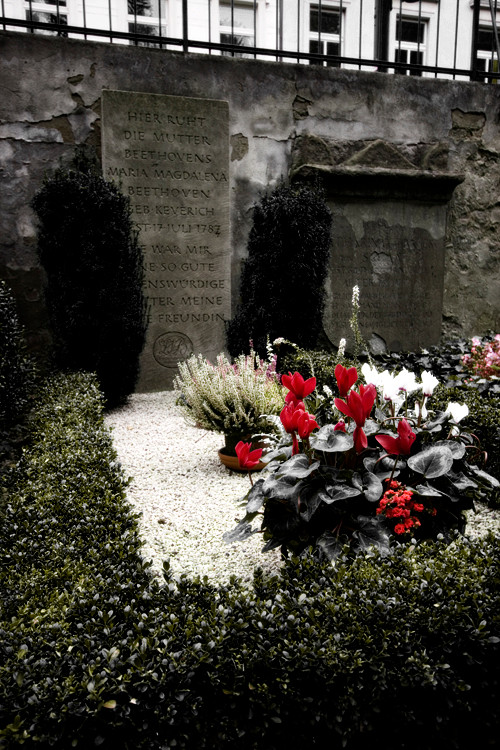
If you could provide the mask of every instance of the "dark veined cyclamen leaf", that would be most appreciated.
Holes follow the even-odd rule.
[[[340,500],[349,499],[354,497],[358,497],[362,494],[362,490],[342,484],[338,484],[327,488],[328,489],[322,499],[327,505]]]
[[[246,510],[247,514],[256,513],[262,506],[264,502],[265,496],[262,490],[264,480],[261,478],[255,483],[249,492],[247,497],[247,501]]]
[[[408,465],[412,470],[424,475],[428,479],[436,478],[444,475],[448,473],[452,467],[454,459],[450,449],[444,446],[432,446],[413,456],[408,459]]]
[[[241,520],[235,528],[223,534],[223,541],[229,544],[235,542],[244,540],[248,538],[252,535],[259,532],[259,530],[252,527],[250,523],[245,519]]]
[[[433,447],[439,446],[443,446],[449,448],[453,456],[454,460],[460,460],[465,455],[466,449],[465,445],[461,441],[455,440],[443,440],[433,443]]]
[[[427,484],[420,484],[415,487],[415,490],[419,496],[428,497],[443,497],[448,498],[449,496],[433,487]]]
[[[389,532],[383,525],[380,517],[359,516],[357,520],[359,525],[358,529],[354,531],[352,536],[355,543],[355,548],[362,551],[366,550],[373,546],[377,548],[381,554],[387,554],[390,549],[390,536]]]
[[[462,492],[468,489],[476,489],[478,486],[478,484],[470,478],[466,476],[463,472],[459,472],[458,474],[450,476],[449,478],[453,486],[458,492]]]
[[[380,477],[371,472],[365,472],[362,476],[357,472],[353,473],[352,481],[353,485],[364,492],[365,498],[370,502],[375,502],[379,500],[383,493],[383,485]]]
[[[316,511],[323,501],[327,502],[327,496],[324,490],[322,490],[304,499],[299,498],[299,510],[301,518],[308,523]]]
[[[338,558],[341,552],[342,552],[343,544],[336,535],[328,531],[326,531],[317,538],[316,542],[316,546],[322,551],[329,561],[333,561]]]
[[[474,465],[470,465],[469,467],[473,472],[476,477],[489,485],[494,488],[500,488],[500,483],[498,479],[484,471],[480,469]]]
[[[280,478],[295,479],[301,479],[308,476],[320,466],[320,461],[315,461],[310,464],[306,455],[302,454],[299,454],[292,457],[277,469],[276,476]]]
[[[287,477],[277,477],[274,475],[265,480],[262,489],[264,496],[268,498],[283,500],[295,500],[303,485],[303,481],[295,482],[293,478]]]
[[[339,430],[335,430],[333,424],[327,424],[320,429],[315,435],[310,437],[310,441],[311,447],[315,450],[323,452],[345,452],[349,450],[353,447],[353,440],[352,435],[343,432]]]

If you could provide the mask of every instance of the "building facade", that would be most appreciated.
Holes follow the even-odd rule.
[[[38,28],[36,32],[81,37],[81,33],[71,32],[71,27],[89,29],[84,38],[92,40],[107,40],[117,43],[156,46],[161,38],[178,42],[162,41],[161,46],[168,49],[179,49],[179,40],[184,40],[184,50],[267,59],[269,51],[282,52],[277,58],[284,61],[371,70],[378,67],[373,61],[387,62],[383,70],[411,75],[463,78],[468,77],[452,71],[476,69],[487,73],[496,73],[498,63],[497,0],[348,0],[1,0],[4,30],[20,30],[19,26],[8,25],[8,19],[24,20],[41,24],[59,24],[59,30]],[[391,62],[416,67],[398,68],[390,67]],[[442,70],[425,70],[425,66]]]

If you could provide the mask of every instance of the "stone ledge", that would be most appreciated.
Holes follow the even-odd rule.
[[[350,166],[342,165],[334,166],[319,164],[304,164],[290,172],[290,180],[295,181],[311,181],[320,179],[329,197],[334,195],[375,200],[385,199],[414,201],[437,204],[443,204],[449,201],[455,189],[465,178],[465,174],[414,169],[389,169],[382,167]]]

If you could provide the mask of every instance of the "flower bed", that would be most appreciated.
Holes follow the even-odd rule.
[[[458,748],[472,725],[477,746],[494,746],[497,740],[500,649],[500,537],[473,541],[458,539],[450,544],[399,545],[383,558],[375,550],[349,561],[342,550],[334,567],[311,559],[290,559],[281,576],[266,578],[257,572],[252,589],[233,583],[221,586],[186,578],[174,581],[167,567],[164,586],[152,579],[142,558],[135,518],[125,499],[126,484],[102,421],[101,400],[92,378],[71,375],[48,385],[39,396],[31,426],[31,440],[21,462],[4,482],[0,524],[2,614],[0,620],[0,736],[3,747],[110,748],[149,750],[213,748],[251,750],[328,746],[353,750],[381,741],[388,750]]]

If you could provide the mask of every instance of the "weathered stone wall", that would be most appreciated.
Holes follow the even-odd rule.
[[[36,221],[29,204],[45,175],[70,162],[76,146],[84,146],[100,154],[101,90],[109,89],[223,100],[229,103],[230,181],[233,311],[237,300],[241,263],[245,255],[253,205],[263,191],[302,163],[342,164],[377,140],[393,148],[416,169],[464,174],[464,180],[454,191],[447,210],[443,320],[442,336],[479,334],[490,328],[500,331],[500,199],[498,189],[500,173],[500,91],[499,86],[416,78],[210,56],[192,55],[141,48],[0,32],[0,276],[9,281],[18,299],[20,313],[34,347],[42,350],[47,340],[42,290],[43,276],[36,259]],[[391,305],[391,291],[387,289],[387,304]]]

